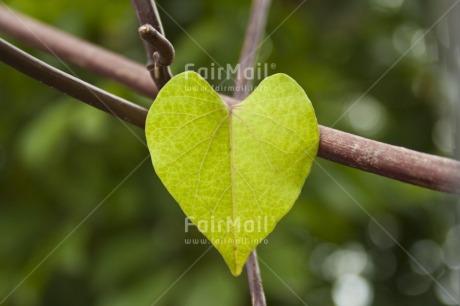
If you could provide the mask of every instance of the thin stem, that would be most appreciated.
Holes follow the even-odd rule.
[[[148,71],[140,65],[120,55],[116,54],[90,43],[75,37],[18,13],[12,10],[3,4],[0,4],[0,32],[8,35],[30,46],[52,54],[58,58],[81,67],[102,76],[119,82],[127,86],[137,92],[148,97],[155,98],[158,92],[156,85],[151,80]]]
[[[69,95],[92,106],[140,127],[144,126],[147,113],[146,109],[109,93],[61,71],[33,57],[0,38],[0,60],[27,75],[43,83]]]
[[[271,0],[254,0],[252,5],[249,22],[247,28],[243,45],[240,56],[239,62],[240,66],[237,74],[236,89],[234,94],[234,98],[242,100],[249,94],[251,85],[253,80],[246,77],[245,71],[249,68],[254,66],[257,53],[260,46],[264,31],[269,11]]]
[[[167,65],[158,62],[158,58],[167,58],[174,57],[174,50],[171,43],[165,44],[166,39],[157,8],[154,0],[131,0],[132,5],[136,13],[136,16],[140,27],[139,31],[142,35],[143,31],[147,37],[149,31],[151,39],[154,32],[145,26],[150,26],[163,38],[159,40],[157,35],[155,40],[144,39],[143,43],[147,58],[147,68],[153,80],[158,88],[160,89],[171,79],[172,75],[169,65],[171,64],[172,60]],[[167,48],[162,48],[166,46],[167,44]]]
[[[250,255],[247,261],[246,265],[248,277],[249,289],[250,287],[252,306],[266,306],[266,302],[260,272],[257,256],[256,249]]]
[[[243,100],[250,94],[250,86],[254,80],[247,78],[244,72],[249,68],[254,67],[257,52],[259,48],[263,35],[271,1],[269,0],[253,0],[249,20],[239,61],[239,67],[236,84],[236,89],[233,96],[236,99]],[[259,266],[256,249],[254,249],[247,260],[246,265],[250,294],[253,306],[266,306],[266,301]]]
[[[320,126],[321,137],[318,155],[322,158],[365,171],[415,185],[450,193],[460,194],[460,162],[450,159],[422,153],[368,139],[326,127]],[[20,41],[33,47],[37,47],[53,54],[57,54],[61,58],[94,72],[114,79],[147,96],[155,97],[158,91],[152,83],[148,73],[143,66],[129,60],[64,33],[23,17],[20,22],[0,6],[0,31],[10,34]],[[132,113],[139,106],[132,104],[124,106],[122,119],[142,127],[144,126],[145,116],[140,123]],[[27,74],[23,69],[32,69],[25,66],[34,64],[25,62],[15,68]],[[50,72],[45,69],[41,71],[42,76],[33,77],[39,80]],[[113,107],[114,102],[108,100],[104,101],[108,106]],[[221,95],[223,99],[237,101],[230,97]],[[116,71],[121,67],[126,67],[120,72]],[[65,89],[57,88],[65,93]],[[16,49],[10,52],[18,52]],[[93,68],[97,65],[98,69]],[[32,33],[29,29],[33,29]]]

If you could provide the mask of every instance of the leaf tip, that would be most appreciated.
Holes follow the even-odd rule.
[[[241,264],[234,263],[236,264],[232,267],[229,266],[230,270],[230,271],[234,277],[236,277],[240,276],[240,273],[241,275],[243,269],[243,265]]]

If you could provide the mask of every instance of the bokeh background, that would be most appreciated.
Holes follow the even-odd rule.
[[[201,236],[197,233],[184,233],[184,215],[158,179],[149,160],[140,164],[148,154],[142,131],[38,83],[0,63],[0,297],[1,305],[95,305],[99,306],[150,305],[250,305],[246,275],[234,278],[214,248],[195,263],[209,245],[186,245],[183,239]],[[283,72],[292,76],[303,86],[313,103],[320,123],[366,137],[424,152],[445,156],[454,156],[454,115],[458,109],[458,77],[452,43],[459,31],[448,27],[459,9],[438,20],[455,1],[363,0],[309,0],[291,15],[301,1],[274,1],[268,21],[267,37],[257,62],[276,65],[269,73]],[[383,178],[318,159],[297,203],[264,244],[258,248],[268,305],[350,306],[385,305],[460,305],[460,231],[458,198]],[[182,72],[187,62],[199,67],[234,64],[238,59],[250,5],[249,1],[232,1],[158,0],[166,34],[176,48],[175,73]],[[19,11],[143,63],[145,56],[137,32],[137,23],[129,1],[8,0],[4,2]],[[147,107],[152,103],[124,87],[72,66],[77,76],[113,93]],[[68,68],[55,58],[11,40],[36,56],[68,72]],[[361,101],[337,122],[355,100],[362,96]]]

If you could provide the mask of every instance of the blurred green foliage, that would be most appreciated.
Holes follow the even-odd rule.
[[[2,305],[188,305],[249,305],[246,277],[232,278],[219,254],[207,245],[184,244],[185,239],[202,237],[197,233],[184,233],[184,215],[152,171],[142,131],[50,89],[0,64],[0,300]],[[278,305],[455,305],[452,297],[460,299],[460,233],[457,198],[390,180],[318,159],[297,204],[258,250],[268,303]],[[446,108],[439,81],[438,59],[435,31],[419,39],[441,13],[436,1],[364,0],[339,1],[306,1],[296,12],[301,1],[274,1],[269,18],[266,37],[258,61],[277,66],[268,73],[284,72],[292,76],[303,86],[313,103],[320,123],[367,137],[433,154],[449,155],[452,149],[445,119]],[[248,1],[186,1],[158,1],[166,33],[176,48],[177,57],[173,69],[177,74],[189,63],[204,67],[237,63],[250,5]],[[10,1],[4,2],[19,11],[140,62],[144,61],[143,49],[137,34],[137,24],[129,1]],[[145,106],[152,102],[121,86],[71,66],[77,76],[111,92]],[[36,56],[68,72],[69,68],[53,57],[18,44]],[[374,82],[403,55],[397,65],[373,87]],[[337,119],[364,93],[363,99],[336,123]]]

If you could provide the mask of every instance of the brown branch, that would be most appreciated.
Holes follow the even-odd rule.
[[[244,72],[248,69],[254,67],[257,52],[259,48],[263,35],[270,6],[271,0],[253,0],[248,24],[239,61],[239,66],[235,90],[233,97],[240,100],[246,99],[250,92],[250,86],[253,80],[246,77]],[[253,306],[266,306],[266,300],[262,282],[256,249],[254,249],[250,255],[246,263],[246,267],[251,301]]]
[[[154,98],[158,91],[156,87],[152,82],[145,68],[121,56],[108,51],[95,45],[70,35],[11,10],[3,4],[0,4],[0,32],[8,35],[30,46],[55,55],[63,60],[71,63],[97,74],[119,82],[143,95]]]
[[[153,40],[145,39],[143,41],[144,48],[147,56],[147,69],[150,73],[151,77],[160,90],[173,76],[169,67],[174,56],[174,50],[172,46],[169,42],[167,44],[163,43],[166,39],[157,8],[154,0],[131,0],[140,27],[139,31],[142,38],[142,34],[146,28],[146,26],[151,26],[162,39],[158,45],[158,35]],[[161,63],[157,62],[159,58],[170,58],[172,60]],[[152,36],[154,32],[150,31],[150,36]],[[166,44],[167,48],[161,48],[165,46]]]
[[[318,155],[323,158],[362,170],[431,189],[453,193],[460,194],[460,162],[446,158],[426,154],[382,143],[332,129],[320,126],[321,134],[320,146]],[[52,51],[64,59],[76,64],[83,63],[81,66],[98,74],[98,70],[89,65],[89,61],[100,67],[106,74],[131,88],[151,97],[157,96],[157,89],[153,85],[148,73],[143,66],[132,62],[127,59],[72,37],[62,32],[39,24],[29,19],[21,19],[25,25],[5,13],[5,9],[0,7],[0,31],[7,32],[22,42],[49,52]],[[130,115],[135,105],[125,106],[126,120],[131,122],[138,121]],[[99,50],[92,57],[87,55],[86,48]],[[123,73],[117,72],[118,67],[129,67],[133,69],[122,69]],[[227,100],[236,100],[226,96],[221,96]],[[133,123],[143,128],[144,123]],[[37,37],[32,34],[28,28],[32,28]],[[111,102],[107,99],[106,104],[112,106]],[[70,47],[65,46],[67,42],[71,43]],[[51,47],[49,49],[45,48],[45,44]],[[383,158],[379,163],[378,158]],[[56,36],[50,35],[56,32]]]
[[[140,26],[144,24],[149,24],[155,28],[160,34],[165,35],[164,31],[158,11],[154,0],[131,0],[131,2],[135,12]]]
[[[45,84],[69,95],[92,106],[133,124],[142,127],[144,126],[147,113],[146,109],[102,90],[61,71],[37,59],[8,43],[0,38],[0,60],[27,75]]]

